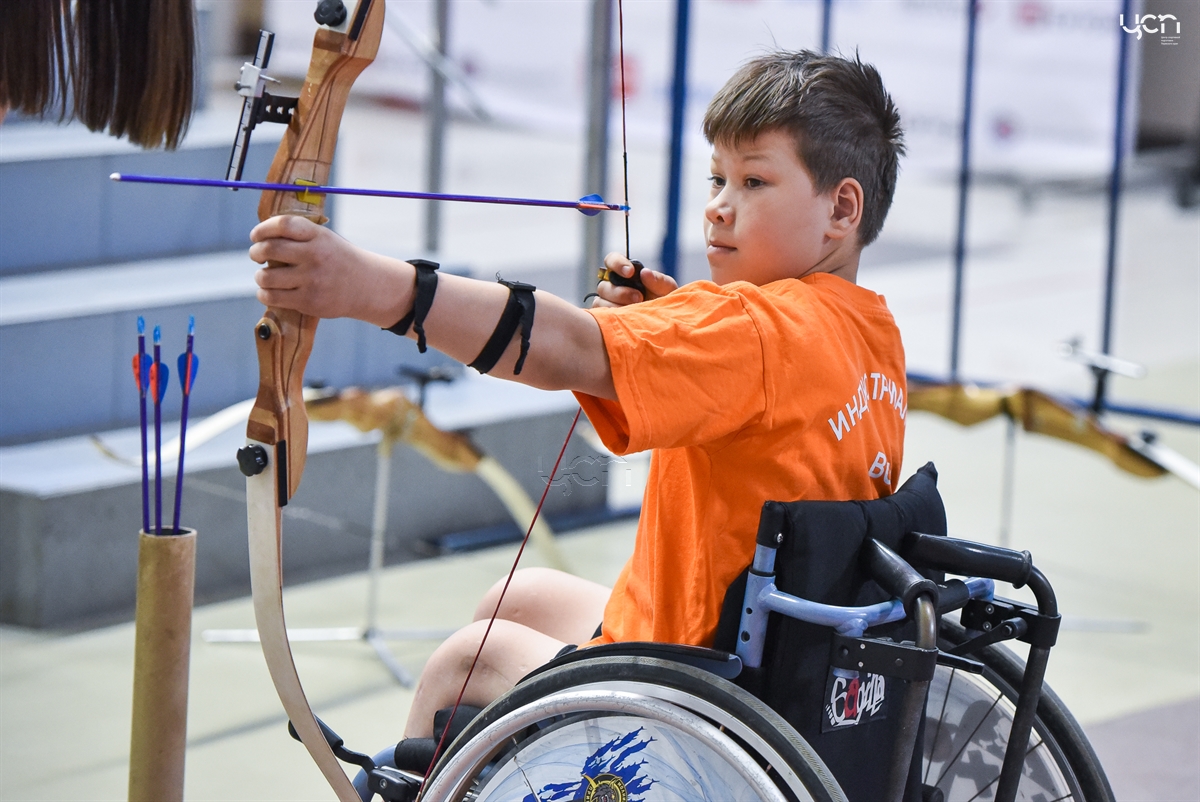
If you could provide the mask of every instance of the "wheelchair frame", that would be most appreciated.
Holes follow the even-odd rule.
[[[784,538],[785,516],[783,503],[766,502],[760,520],[755,556],[748,575],[736,652],[746,666],[757,669],[761,664],[769,612],[836,629],[831,659],[835,672],[862,670],[908,680],[901,706],[902,725],[889,770],[887,799],[902,801],[928,684],[938,662],[981,674],[984,665],[961,657],[1000,640],[1017,638],[1031,645],[996,792],[996,802],[1014,802],[1024,760],[1023,745],[1028,742],[1041,693],[1050,649],[1056,641],[1060,622],[1055,595],[1046,577],[1033,566],[1031,554],[972,542],[912,532],[905,537],[904,549],[907,561],[875,539],[864,544],[863,557],[869,576],[894,597],[892,601],[864,607],[839,607],[811,602],[779,591],[774,584],[775,551]],[[964,626],[980,633],[956,648],[953,655],[939,655],[937,646],[938,614],[962,606]],[[916,619],[918,632],[916,646],[863,636],[868,628],[905,619],[907,614]],[[994,580],[1002,580],[1018,588],[1028,585],[1035,595],[1037,607],[994,598]],[[940,587],[913,567],[977,576]]]
[[[869,502],[765,502],[743,592],[730,589],[717,638],[728,651],[657,643],[612,643],[571,652],[540,668],[470,721],[424,778],[390,766],[386,750],[375,759],[348,751],[328,728],[324,734],[338,757],[363,767],[359,795],[401,802],[458,800],[508,801],[513,793],[544,802],[525,769],[544,779],[549,799],[636,801],[616,779],[602,789],[604,747],[571,770],[572,760],[599,744],[596,732],[662,732],[637,747],[646,764],[694,789],[683,794],[663,784],[664,798],[840,802],[848,797],[824,760],[838,770],[857,802],[947,802],[974,800],[1112,802],[1112,791],[1079,725],[1043,681],[1060,622],[1054,591],[1027,553],[944,537],[945,520],[931,464],[887,499]],[[827,718],[839,683],[878,683],[878,699],[900,697],[886,714],[891,724],[861,728],[858,713],[837,737],[811,717],[814,703]],[[789,542],[780,580],[800,594],[866,606],[826,605],[783,592],[776,585],[776,551]],[[994,597],[994,581],[1032,589],[1036,606]],[[888,756],[886,773],[856,773],[863,753]],[[1015,638],[1030,646],[1025,664],[998,643]],[[766,649],[767,622],[772,612],[783,616],[770,654]],[[827,672],[824,698],[813,697],[817,670]],[[939,616],[959,610],[960,625]],[[832,637],[817,634],[811,624],[834,630]],[[712,774],[703,767],[715,763],[725,768]],[[922,754],[914,752],[925,726]],[[943,571],[969,578],[945,580]],[[936,536],[912,531],[929,526]]]
[[[896,598],[889,602],[861,607],[823,605],[779,592],[772,571],[779,521],[764,513],[744,601],[736,655],[708,649],[661,644],[609,644],[570,653],[537,670],[468,725],[429,774],[422,797],[431,801],[473,799],[472,784],[483,784],[497,761],[513,761],[543,730],[596,716],[632,716],[694,733],[731,764],[761,800],[834,802],[846,799],[838,783],[812,747],[769,707],[728,680],[761,664],[767,614],[771,611],[837,629],[830,660],[835,671],[889,673],[909,679],[901,714],[907,719],[889,765],[889,792],[895,800],[903,798],[918,724],[926,705],[946,705],[960,671],[980,677],[965,692],[988,710],[968,734],[949,738],[939,718],[927,738],[922,782],[935,781],[923,791],[926,802],[945,799],[938,786],[957,777],[944,765],[938,777],[928,777],[937,762],[931,752],[949,745],[960,754],[981,737],[981,728],[1012,720],[998,774],[971,797],[1006,802],[1016,800],[1028,757],[1045,748],[1039,767],[1059,773],[1071,800],[1112,802],[1112,792],[1081,729],[1043,680],[1050,647],[1054,644],[1059,620],[1053,591],[1028,554],[961,540],[912,533],[903,541],[903,557],[872,540],[863,548],[870,575]],[[387,799],[407,799],[397,783],[416,779],[393,768],[356,761],[369,773],[371,789]],[[867,636],[869,628],[902,619],[911,611],[924,621],[916,645]],[[994,597],[994,579],[1032,588],[1038,607]],[[914,570],[913,564],[932,570],[989,576],[936,583]],[[1030,659],[1025,663],[996,644],[1011,638],[1030,644]],[[927,703],[926,693],[939,665],[950,675]],[[961,608],[961,625],[938,620],[938,614]]]

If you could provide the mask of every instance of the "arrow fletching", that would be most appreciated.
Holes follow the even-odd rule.
[[[595,216],[602,211],[611,209],[604,201],[601,195],[597,194],[590,194],[580,198],[578,208],[581,213],[590,217]]]
[[[169,383],[169,369],[166,363],[160,362],[150,365],[149,376],[149,391],[151,396],[157,403],[161,403]]]
[[[143,353],[132,356],[132,372],[141,397],[145,397],[150,379],[151,359],[148,354]]]
[[[185,352],[179,356],[177,363],[179,382],[184,395],[190,395],[192,385],[199,367],[199,358],[195,354],[191,354],[190,365],[188,359],[189,355]]]

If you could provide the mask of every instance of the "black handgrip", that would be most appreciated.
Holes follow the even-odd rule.
[[[932,601],[938,598],[938,588],[935,582],[923,576],[891,549],[872,538],[865,543],[861,553],[864,568],[870,577],[875,581],[888,593],[902,601],[906,610],[910,610],[913,603],[920,595],[928,595]]]
[[[962,608],[970,598],[970,589],[963,581],[956,579],[951,579],[938,586],[937,611],[942,614]]]
[[[923,568],[949,572],[962,575],[985,577],[1007,582],[1018,588],[1024,586],[1029,580],[1033,567],[1031,554],[1027,551],[1022,552],[968,541],[919,533],[910,533],[906,538],[902,550],[906,559],[912,564]]]
[[[786,507],[783,503],[775,501],[768,501],[763,504],[756,541],[758,545],[777,549],[782,543],[787,525]]]

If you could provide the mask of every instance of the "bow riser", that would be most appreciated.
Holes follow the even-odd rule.
[[[380,0],[361,0],[368,5],[355,15],[358,38],[323,27],[315,33],[312,58],[295,112],[268,173],[268,182],[292,184],[299,180],[322,184],[328,182],[341,118],[354,79],[375,59],[381,37],[385,4]],[[296,492],[305,468],[309,425],[302,398],[304,374],[319,319],[291,310],[268,308],[255,328],[260,368],[260,386],[247,429],[249,439],[275,446],[279,478],[278,501],[282,506]],[[297,214],[320,224],[327,222],[322,195],[305,202],[297,193],[264,192],[259,205],[259,220],[282,214]]]
[[[314,38],[313,55],[294,115],[268,173],[268,180],[294,184],[298,179],[321,186],[328,183],[341,119],[350,89],[359,75],[376,58],[382,26],[368,26],[367,30],[377,31],[371,42],[365,31],[357,42],[348,41],[348,35],[320,28]],[[318,196],[311,202],[305,202],[295,193],[263,192],[258,211],[260,221],[281,214],[299,214],[321,225],[329,220],[323,213],[324,197]],[[383,2],[376,2],[368,13],[382,15]]]
[[[303,399],[303,375],[315,337],[318,319],[292,310],[271,308],[267,310],[256,326],[256,342],[260,371],[260,382],[255,404],[250,414],[247,429],[247,438],[275,447],[275,464],[279,471],[278,504],[283,507],[297,490],[306,462],[308,431],[308,419]]]
[[[268,307],[256,325],[255,339],[260,369],[259,389],[247,427],[248,451],[258,446],[274,450],[273,457],[246,471],[251,575],[256,621],[266,661],[284,709],[301,740],[341,802],[356,802],[359,798],[326,741],[301,687],[288,642],[282,595],[282,549],[281,509],[298,488],[307,458],[308,422],[303,399],[303,378],[319,319],[295,311]],[[271,183],[294,184],[297,180],[327,182],[341,118],[353,81],[374,59],[382,34],[385,0],[360,0],[348,34],[318,28],[308,72],[295,112],[266,179]],[[319,223],[327,222],[321,197],[302,198],[293,193],[265,192],[258,208],[261,220],[280,214],[297,214]]]

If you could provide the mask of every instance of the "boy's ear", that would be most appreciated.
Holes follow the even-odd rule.
[[[831,192],[832,210],[827,235],[834,239],[843,239],[856,232],[861,220],[864,201],[863,189],[856,179],[848,177],[841,180]]]

